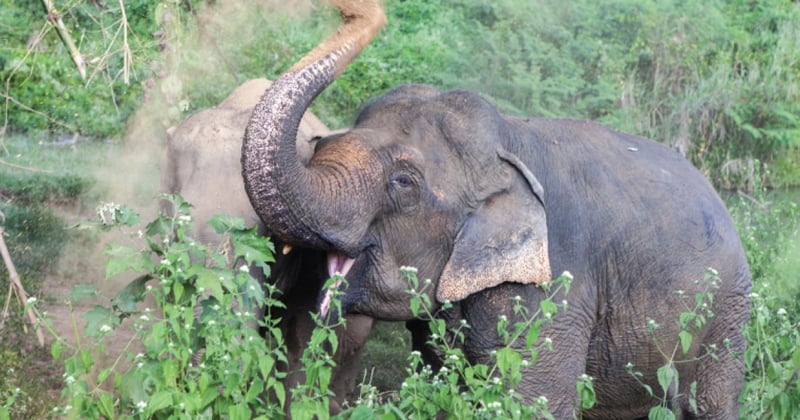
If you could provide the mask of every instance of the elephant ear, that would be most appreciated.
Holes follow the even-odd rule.
[[[515,156],[503,150],[498,150],[498,164],[505,166],[507,171],[514,173],[509,186],[488,196],[462,226],[456,238],[453,251],[439,279],[436,297],[438,301],[459,301],[476,292],[507,282],[544,284],[552,280],[548,253],[547,230],[542,187],[525,165]]]

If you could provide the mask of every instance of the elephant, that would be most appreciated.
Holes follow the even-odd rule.
[[[309,162],[298,160],[294,137],[301,116],[317,95],[336,79],[387,22],[379,4],[367,0],[334,1],[346,24],[273,82],[255,108],[246,129],[242,150],[242,176],[253,208],[273,235],[290,244],[326,252],[330,276],[338,272],[346,279],[331,286],[341,293],[341,310],[329,316],[365,315],[382,320],[409,322],[415,347],[435,366],[437,354],[426,347],[430,333],[410,309],[409,286],[401,274],[401,267],[414,267],[420,279],[430,279],[432,286],[421,291],[434,305],[435,316],[454,323],[465,321],[463,351],[469,363],[487,363],[503,344],[496,323],[505,316],[511,326],[521,318],[513,310],[516,301],[534,314],[547,294],[545,285],[557,274],[567,272],[573,277],[570,293],[558,292],[553,301],[569,303],[542,326],[538,341],[550,343],[551,350],[542,350],[515,390],[529,403],[544,395],[555,418],[634,418],[644,416],[661,401],[646,392],[645,384],[658,392],[657,369],[669,361],[662,351],[680,345],[678,319],[686,298],[705,292],[704,277],[712,267],[721,280],[708,307],[714,313],[696,333],[683,361],[676,363],[681,385],[666,387],[671,406],[687,418],[736,418],[744,376],[742,358],[746,345],[741,330],[749,318],[751,279],[743,248],[727,209],[706,177],[680,154],[654,141],[613,130],[597,123],[574,119],[522,118],[503,115],[481,95],[461,90],[443,91],[424,85],[399,86],[365,105],[350,130],[320,139]],[[592,377],[597,401],[592,408],[581,411],[575,383],[584,375]],[[331,289],[321,291],[317,299],[321,313],[327,312]],[[694,382],[696,407],[687,399]],[[702,357],[708,349],[715,349],[715,357]],[[637,378],[629,372],[631,365],[641,374]]]
[[[222,240],[207,223],[213,215],[222,213],[244,219],[248,226],[259,225],[259,234],[269,234],[252,208],[245,193],[239,162],[243,132],[253,108],[261,95],[272,83],[265,79],[253,79],[242,84],[218,106],[195,113],[177,127],[168,131],[168,141],[161,165],[161,190],[166,193],[179,193],[193,205],[194,228],[197,239],[207,244],[216,245]],[[287,346],[288,374],[284,382],[287,390],[304,381],[300,360],[315,325],[309,313],[315,306],[318,293],[326,279],[325,255],[318,250],[297,248],[289,256],[277,251],[270,278],[261,280],[273,282],[282,293],[279,297],[286,307],[285,311],[273,307],[272,316],[281,317],[280,326]],[[346,317],[347,327],[336,330],[341,349],[333,356],[337,366],[333,373],[330,388],[335,394],[331,407],[333,412],[340,411],[340,405],[354,388],[360,371],[360,355],[372,325],[373,319],[360,314]],[[328,128],[315,116],[307,111],[298,127],[296,145],[300,159],[307,160],[313,152],[313,145],[319,135],[329,133]],[[281,250],[283,245],[275,240],[276,249]]]

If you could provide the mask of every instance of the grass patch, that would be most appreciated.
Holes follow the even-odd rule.
[[[398,385],[407,374],[407,366],[398,362],[406,358],[411,349],[410,336],[403,323],[395,322],[377,322],[373,328],[367,341],[361,363],[361,368],[365,375],[360,379],[364,383],[372,385],[380,392],[388,392],[397,390]]]

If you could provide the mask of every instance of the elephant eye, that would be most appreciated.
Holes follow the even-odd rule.
[[[413,186],[413,180],[409,175],[405,174],[399,174],[392,177],[390,181],[393,186],[400,188],[408,188]]]

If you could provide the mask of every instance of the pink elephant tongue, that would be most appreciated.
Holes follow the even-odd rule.
[[[355,261],[353,258],[350,258],[340,252],[332,251],[327,254],[328,262],[328,273],[329,277],[333,277],[336,274],[340,274],[343,278],[348,273]],[[323,298],[320,304],[320,317],[326,317],[329,310],[332,297],[334,290],[338,289],[341,284],[341,280],[337,280],[331,287],[327,289]]]

